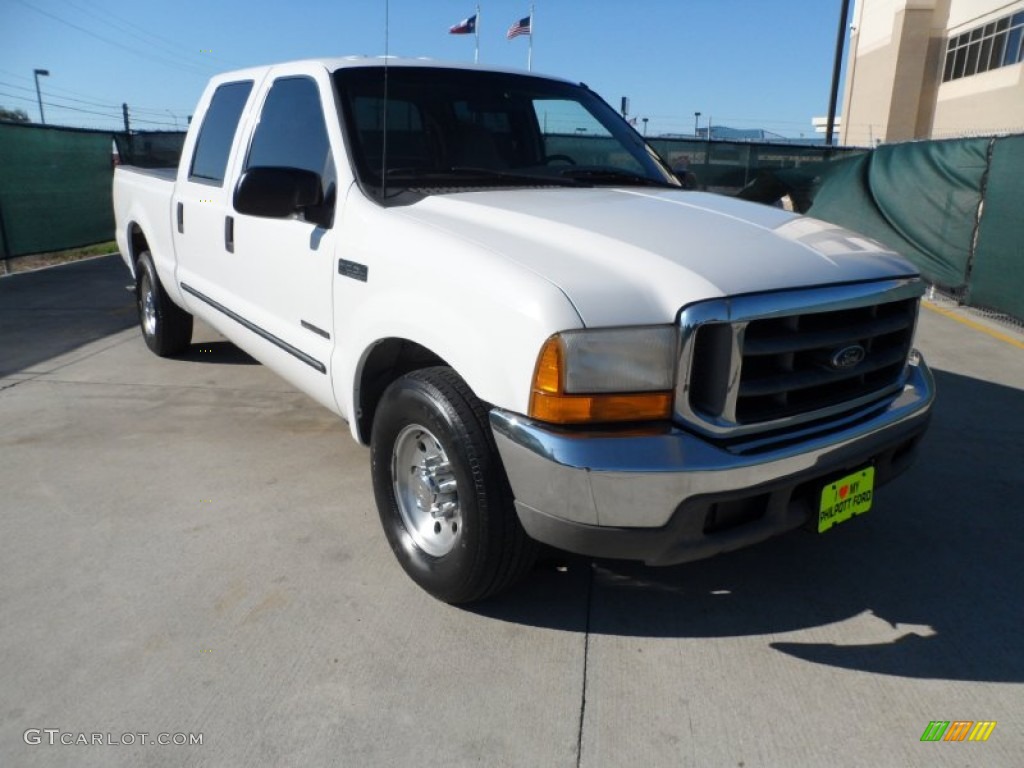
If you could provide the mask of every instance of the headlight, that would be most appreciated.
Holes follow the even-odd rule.
[[[553,423],[595,423],[667,419],[671,417],[674,376],[678,354],[678,334],[675,325],[568,331],[550,337],[541,349],[533,379],[529,413],[532,418]]]

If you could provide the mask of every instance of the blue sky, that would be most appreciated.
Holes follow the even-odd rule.
[[[276,0],[159,0],[0,0],[0,106],[23,109],[38,122],[33,69],[49,69],[50,77],[40,78],[47,123],[109,128],[120,126],[120,103],[129,103],[135,128],[183,127],[209,75],[239,67],[307,57],[384,53],[384,0]],[[694,112],[702,112],[702,126],[711,115],[715,124],[741,128],[763,128],[789,137],[812,136],[811,117],[826,115],[840,0],[645,0],[638,2],[536,0],[533,71],[585,82],[617,107],[621,96],[629,96],[632,116],[649,118],[648,133],[693,133]],[[463,0],[390,0],[390,54],[472,62],[474,37],[448,35],[448,28],[474,12],[476,3]],[[508,26],[529,12],[529,0],[481,0],[480,64],[526,69],[528,38],[504,39]]]

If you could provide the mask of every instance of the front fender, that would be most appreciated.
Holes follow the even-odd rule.
[[[338,257],[366,266],[366,282],[338,273],[335,277],[335,330],[337,341],[333,363],[335,396],[356,437],[357,391],[366,359],[375,345],[389,338],[405,339],[419,344],[450,364],[482,400],[515,412],[527,411],[531,381],[540,346],[553,332],[582,327],[582,321],[567,297],[553,283],[493,252],[402,216],[399,210],[377,208],[353,195],[353,205],[346,206],[344,229],[349,235]]]

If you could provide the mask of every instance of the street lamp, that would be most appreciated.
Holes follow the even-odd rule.
[[[642,118],[643,126],[643,134],[645,138],[647,135],[647,129],[648,119],[650,118],[644,117]]]
[[[849,0],[842,0],[840,17],[838,26],[832,79],[828,111],[825,142],[827,149],[831,151],[833,140],[840,74],[849,12]],[[848,123],[849,116],[845,116]]]
[[[696,138],[699,134],[699,119],[702,113],[696,110],[694,114],[695,116],[695,121],[694,134]]]
[[[44,69],[34,69],[35,86],[37,93],[37,98],[40,114],[41,124],[45,125],[45,120],[39,84],[39,76],[49,76],[50,72]]]

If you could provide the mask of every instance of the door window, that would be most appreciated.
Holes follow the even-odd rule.
[[[254,135],[245,167],[285,167],[302,169],[314,172],[325,178],[333,175],[328,135],[316,83],[309,77],[285,77],[275,81],[268,94]]]
[[[253,86],[253,81],[240,81],[219,86],[215,92],[203,120],[194,152],[189,176],[190,180],[222,186],[230,151],[243,109]]]

